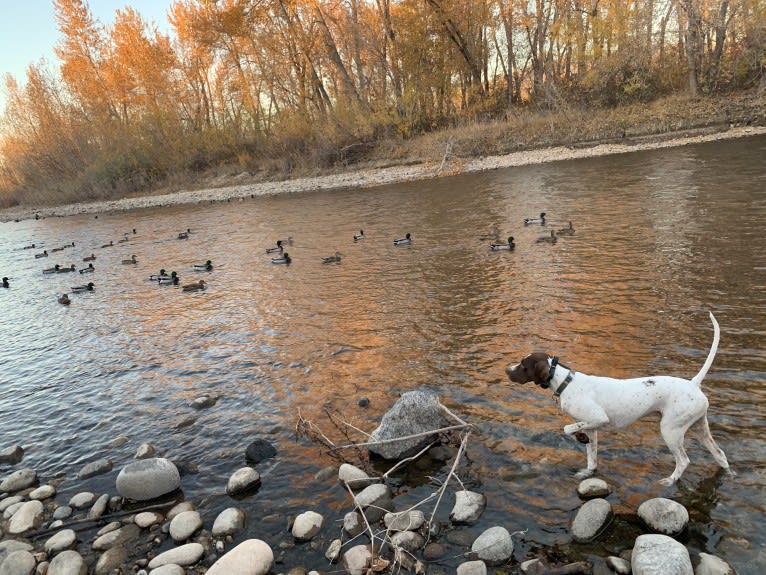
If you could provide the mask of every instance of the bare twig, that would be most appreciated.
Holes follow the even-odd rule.
[[[439,495],[429,520],[429,525],[432,525],[441,500],[451,477],[455,476],[455,469],[456,469],[461,456],[464,450],[471,433],[470,431],[464,435],[452,466],[443,484],[439,489]]]
[[[396,470],[401,467],[412,461],[418,459],[421,455],[429,450],[433,446],[435,442],[432,442],[427,445],[420,451],[416,454],[410,457],[403,459],[399,461],[390,469],[381,476],[385,479]]]
[[[429,431],[390,439],[369,441],[363,443],[351,444],[337,447],[334,449],[339,450],[377,445],[392,443],[404,440],[415,439],[446,432],[471,427],[469,424],[461,424],[459,425],[449,426]]]

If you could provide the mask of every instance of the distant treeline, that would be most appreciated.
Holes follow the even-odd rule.
[[[746,89],[766,83],[766,0],[176,0],[168,12],[171,33],[165,34],[130,7],[118,11],[108,27],[95,19],[84,0],[52,0],[62,38],[55,48],[56,68],[45,62],[30,64],[23,82],[6,75],[7,106],[0,121],[0,203],[113,197],[154,186],[176,172],[197,172],[230,162],[248,168],[272,162],[288,173],[293,163],[310,161],[319,167],[333,165],[342,151],[389,138],[402,138],[446,127],[569,106],[608,107],[647,101],[682,90],[692,96]]]

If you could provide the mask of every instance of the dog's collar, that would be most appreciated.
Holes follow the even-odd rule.
[[[558,397],[562,394],[571,381],[573,380],[574,372],[566,366],[562,364],[559,364],[559,358],[555,355],[551,360],[548,378],[540,386],[547,389],[551,384],[555,374],[556,367],[560,365],[563,368],[567,369],[568,373],[562,383],[558,386],[554,392],[554,396]]]

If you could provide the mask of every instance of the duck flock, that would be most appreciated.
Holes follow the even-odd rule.
[[[204,279],[182,285],[177,271],[168,272],[163,268],[156,274],[151,274],[147,280],[163,285],[179,286],[183,292],[195,292],[204,290],[209,286]],[[52,274],[71,273],[88,274],[96,272],[94,262],[98,259],[94,251],[82,258],[83,262],[89,264],[79,269],[75,264],[64,265],[58,264],[42,269],[42,273],[47,275]],[[271,257],[271,263],[277,265],[290,265],[293,260],[286,248],[293,245],[292,235],[284,239],[277,239],[274,245],[266,248],[265,253]],[[508,236],[504,242],[501,238],[503,234],[499,228],[495,227],[489,232],[479,236],[479,241],[489,241],[489,250],[494,251],[513,251],[516,247],[514,236]],[[570,220],[567,227],[551,228],[549,233],[536,238],[536,243],[556,244],[560,237],[575,235],[575,228]],[[548,220],[545,212],[541,212],[538,217],[524,218],[523,226],[547,226],[552,223]],[[35,259],[46,258],[53,254],[75,247],[75,242],[61,246],[33,254]],[[70,287],[70,293],[75,294],[91,292],[95,291],[95,283],[91,281]],[[129,241],[132,236],[136,235],[136,228],[124,233],[122,238],[115,245],[114,241],[101,245],[99,249],[106,249]],[[214,268],[211,259],[204,262],[193,264],[190,269],[195,272],[212,272]],[[401,236],[393,239],[394,246],[407,246],[413,244],[413,236],[410,231]],[[339,264],[343,257],[339,250],[332,255],[321,257],[321,264]],[[56,297],[61,305],[70,305],[72,300],[67,292]],[[122,259],[120,264],[129,266],[138,264],[138,258],[134,253],[130,258]],[[187,240],[193,232],[188,228],[176,235],[178,240]],[[352,238],[353,242],[360,242],[366,238],[364,230],[360,229],[358,234],[354,234]],[[11,280],[7,277],[2,277],[2,288],[9,288]],[[21,249],[36,249],[35,243]]]

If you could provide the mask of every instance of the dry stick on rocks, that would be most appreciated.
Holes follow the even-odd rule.
[[[444,482],[438,491],[439,495],[433,511],[429,519],[429,525],[432,525],[441,500],[446,490],[446,488],[449,483],[450,478],[455,475],[455,470],[467,443],[471,433],[470,431],[464,435],[452,466]]]

